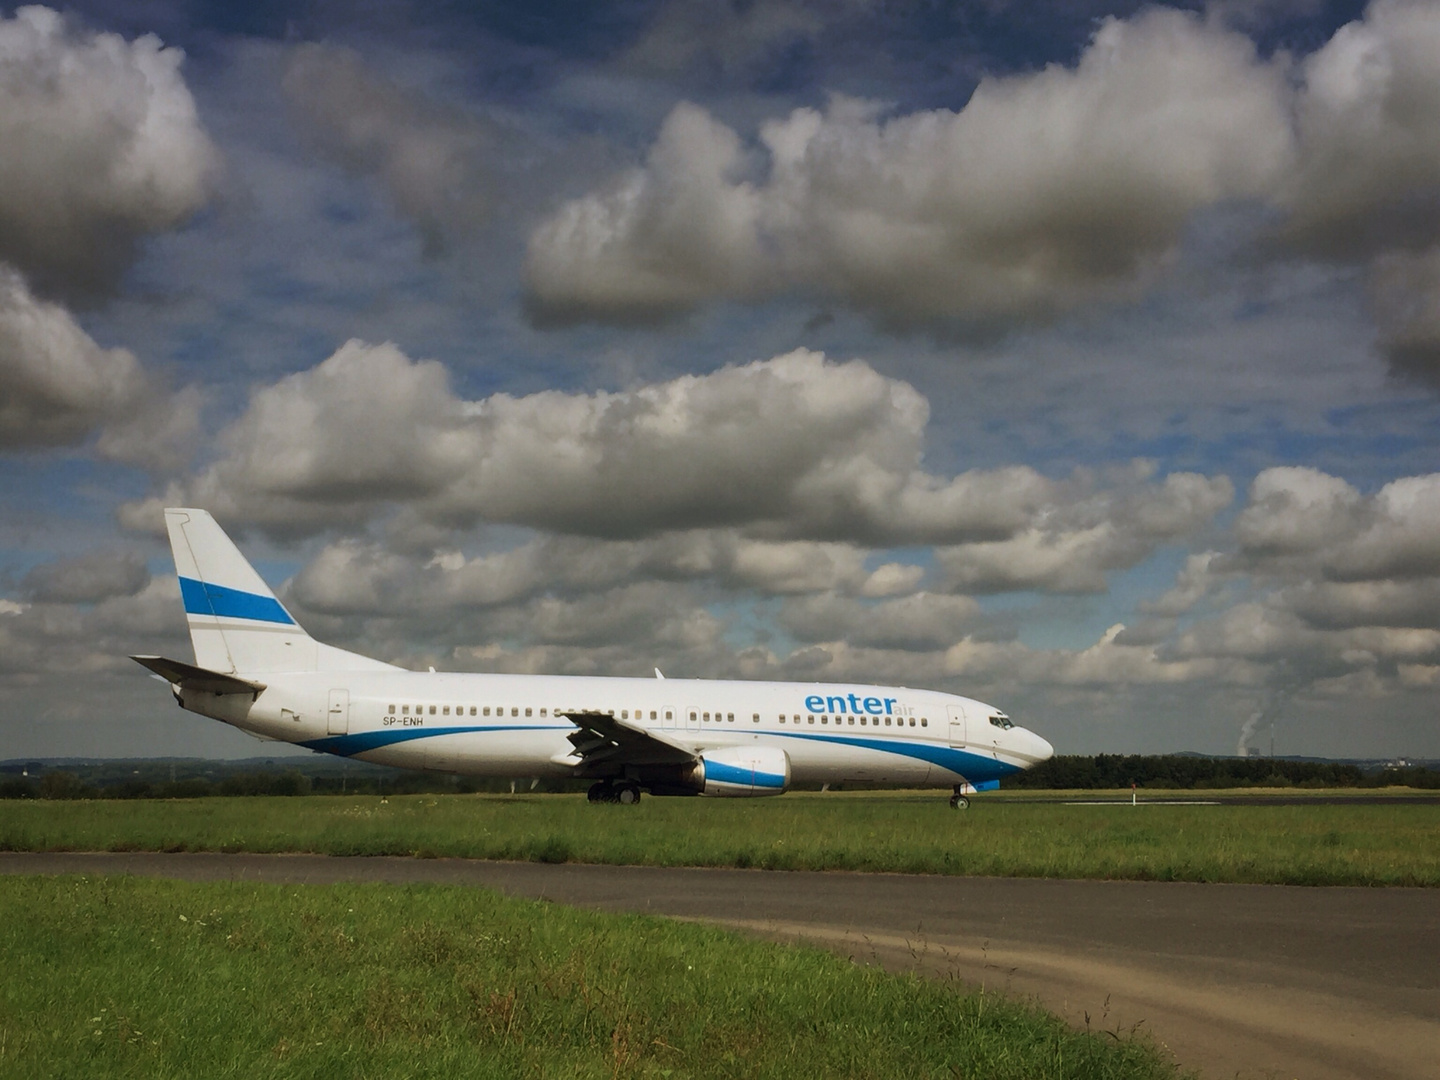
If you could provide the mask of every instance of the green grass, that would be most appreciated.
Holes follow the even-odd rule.
[[[820,950],[757,943],[717,929],[641,916],[606,915],[453,887],[307,886],[165,882],[127,878],[0,878],[0,1077],[47,1077],[769,1077],[1162,1078],[1177,1072],[1144,1040],[1074,1031],[1042,1010],[944,983],[857,966]]]
[[[302,851],[335,854],[405,854],[539,861],[1085,878],[1342,885],[1440,885],[1440,801],[1427,805],[1152,806],[1077,806],[977,798],[969,811],[951,811],[942,796],[895,793],[795,795],[766,800],[647,799],[638,807],[587,804],[582,795],[247,798],[153,801],[0,802],[0,850]]]

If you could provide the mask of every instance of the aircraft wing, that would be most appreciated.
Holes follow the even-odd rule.
[[[179,661],[157,656],[138,655],[130,658],[171,683],[179,685],[182,689],[219,694],[235,694],[242,693],[256,696],[266,688],[266,684],[243,679],[228,674],[217,672]]]
[[[589,770],[601,765],[634,766],[680,766],[694,764],[699,756],[691,749],[663,734],[603,713],[575,711],[559,713],[576,723],[578,730],[568,736],[584,769]]]

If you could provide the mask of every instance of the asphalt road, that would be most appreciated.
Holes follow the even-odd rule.
[[[1440,890],[1216,885],[626,867],[295,855],[0,853],[0,873],[125,873],[193,880],[437,882],[494,888],[506,893],[613,910],[628,910],[717,922],[775,940],[806,940],[864,962],[959,979],[1009,994],[1031,996],[1077,1025],[1121,1032],[1141,1024],[1183,1064],[1211,1078],[1427,1078],[1440,1076]]]

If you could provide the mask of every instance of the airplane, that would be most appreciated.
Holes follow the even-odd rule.
[[[179,706],[266,739],[390,766],[483,777],[589,779],[589,801],[636,804],[643,790],[653,795],[771,796],[800,784],[852,784],[952,788],[951,807],[968,807],[970,794],[998,787],[1001,778],[1040,763],[1054,754],[1046,739],[1012,722],[1003,711],[970,698],[905,687],[725,680],[643,678],[416,672],[318,642],[304,631],[207,510],[169,507],[164,512],[195,657],[194,664],[147,654],[131,657],[168,683]]]

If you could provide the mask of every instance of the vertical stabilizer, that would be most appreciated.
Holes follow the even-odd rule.
[[[207,511],[188,508],[166,508],[165,518],[198,667],[226,673],[300,672],[317,670],[318,645],[298,624]]]

